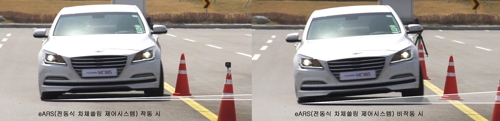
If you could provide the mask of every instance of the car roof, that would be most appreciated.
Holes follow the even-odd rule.
[[[69,14],[84,13],[103,12],[139,12],[140,10],[134,5],[116,4],[100,4],[98,5],[83,5],[77,6],[65,7],[58,13],[61,14]]]
[[[388,12],[392,12],[393,11],[390,7],[389,5],[357,5],[355,6],[350,6],[338,7],[330,8],[315,10],[311,15],[312,19],[313,18],[338,15],[347,14],[366,13]]]

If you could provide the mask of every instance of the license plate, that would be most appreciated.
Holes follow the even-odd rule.
[[[117,76],[117,69],[115,68],[107,68],[105,69],[83,69],[82,72],[82,77],[100,77],[113,76]]]
[[[340,73],[340,80],[353,80],[360,79],[375,78],[376,76],[376,71],[374,70],[369,70],[365,71],[360,71],[348,72],[344,72]]]

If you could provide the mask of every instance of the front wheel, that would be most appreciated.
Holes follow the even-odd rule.
[[[158,88],[150,89],[145,90],[144,92],[146,95],[147,96],[163,96],[164,94],[164,76],[162,64],[160,64],[161,68],[160,69],[160,73],[159,86]]]
[[[413,89],[402,91],[402,95],[403,97],[418,96],[423,96],[424,94],[424,90],[423,85],[424,87],[423,82],[424,84],[423,79],[422,70],[420,67],[419,71],[420,70],[419,78],[418,82],[419,80],[419,87],[415,89]]]

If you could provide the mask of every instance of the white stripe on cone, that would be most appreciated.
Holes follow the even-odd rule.
[[[180,63],[181,64],[185,64],[185,60],[181,60]]]
[[[454,78],[455,74],[456,73],[451,72],[448,72],[447,75],[448,76],[453,76]]]
[[[226,79],[226,83],[224,84],[232,84],[232,79]]]
[[[424,61],[424,58],[419,58],[420,61]]]
[[[449,66],[454,66],[454,62],[449,62]]]
[[[187,71],[185,70],[179,70],[178,74],[187,74]]]
[[[500,96],[497,96],[496,99],[496,101],[500,101]]]
[[[233,93],[223,93],[223,98],[227,98],[225,99],[230,98],[234,98],[233,95]]]
[[[425,52],[422,50],[417,51],[420,53],[421,53]]]

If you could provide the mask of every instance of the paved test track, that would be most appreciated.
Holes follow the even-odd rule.
[[[166,86],[166,96],[150,98],[142,96],[142,92],[126,92],[79,94],[69,94],[61,97],[57,100],[46,102],[40,101],[39,97],[37,77],[37,55],[42,43],[41,39],[32,38],[33,29],[20,29],[2,28],[0,32],[0,96],[0,120],[34,120],[38,121],[47,120],[66,120],[70,118],[58,117],[39,117],[38,113],[44,111],[75,111],[75,116],[70,116],[72,120],[139,120],[143,121],[152,120],[199,121],[215,119],[218,113],[226,72],[225,62],[232,62],[233,85],[236,101],[237,116],[239,121],[251,121],[251,92],[252,88],[251,75],[251,29],[170,29],[167,35],[160,35],[160,43],[162,47],[162,55]],[[190,89],[194,97],[184,100],[169,97],[175,87],[181,53],[185,53]],[[104,111],[140,111],[152,111],[153,117],[138,116],[133,118],[129,117],[106,117]],[[78,117],[78,111],[102,111],[102,117]],[[156,111],[160,111],[160,116],[155,116]]]
[[[334,119],[346,121],[375,120],[413,120],[418,121],[429,120],[452,121],[487,120],[491,119],[492,110],[500,77],[500,65],[498,61],[500,57],[500,42],[496,40],[500,37],[500,31],[445,31],[438,30],[434,31],[428,30],[423,33],[429,56],[425,58],[427,66],[427,72],[431,80],[427,80],[425,91],[424,101],[417,104],[397,104],[396,102],[418,103],[408,99],[402,99],[399,93],[392,93],[358,96],[346,99],[351,101],[358,99],[368,99],[372,101],[362,101],[365,105],[349,103],[351,104],[339,103],[347,100],[343,99],[330,99],[322,103],[327,105],[297,105],[294,90],[292,57],[296,53],[294,44],[285,43],[285,38],[286,34],[296,32],[302,33],[304,31],[298,30],[255,30],[253,33],[252,49],[254,54],[253,61],[253,102],[253,120],[261,121],[266,120],[285,120],[289,121],[300,120],[330,120]],[[444,87],[447,72],[448,60],[450,55],[454,55],[455,66],[459,93],[463,100],[460,104],[453,105],[446,101],[439,100],[441,92]],[[411,117],[361,116],[361,111],[415,111],[415,117]],[[331,111],[332,117],[296,117],[294,113],[300,111]],[[358,111],[358,117],[335,116],[335,111]],[[417,116],[418,111],[423,111],[423,116]],[[440,89],[430,89],[433,85]],[[382,106],[380,102],[387,102]]]

